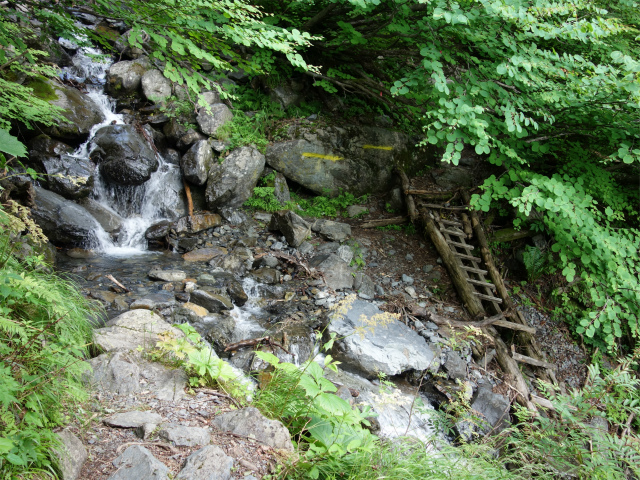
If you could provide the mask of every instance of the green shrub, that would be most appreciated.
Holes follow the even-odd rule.
[[[13,238],[9,236],[10,229],[4,228],[0,237],[0,479],[6,479],[37,472],[42,475],[55,476],[49,450],[58,443],[52,429],[62,425],[68,420],[67,413],[73,403],[84,401],[88,397],[81,381],[81,375],[89,367],[83,360],[87,358],[87,348],[91,340],[91,329],[88,318],[95,310],[72,283],[45,271],[41,258],[31,257],[21,264],[11,253]],[[8,214],[0,209],[0,220],[5,228],[8,224]]]

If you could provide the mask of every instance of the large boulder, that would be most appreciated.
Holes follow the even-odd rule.
[[[314,131],[307,131],[296,126],[289,131],[289,140],[275,143],[267,147],[266,154],[267,164],[287,177],[318,194],[336,196],[341,189],[360,195],[365,193],[386,191],[390,188],[394,180],[393,170],[397,164],[407,164],[412,156],[409,139],[402,133],[380,128],[352,126],[343,128],[339,127],[318,128]]]
[[[132,61],[128,60],[114,63],[109,69],[106,80],[107,80],[106,87],[107,92],[114,97],[121,97],[130,95],[135,93],[139,90],[143,76],[150,66],[149,61],[146,57],[142,57]]]
[[[124,219],[114,211],[95,200],[88,197],[78,201],[78,203],[86,209],[98,222],[106,232],[110,233],[117,232],[122,226]]]
[[[233,119],[233,115],[227,106],[221,103],[215,103],[215,104],[200,108],[197,117],[197,122],[202,133],[209,136],[215,136],[223,125]]]
[[[79,90],[61,85],[52,81],[42,84],[49,94],[46,97],[52,105],[62,108],[64,111],[62,114],[65,120],[57,122],[53,125],[43,128],[44,132],[56,138],[78,142],[84,141],[88,138],[92,127],[105,121],[105,117],[100,107],[87,95],[80,92]]]
[[[203,185],[206,183],[209,171],[213,161],[213,152],[207,140],[200,140],[194,144],[182,158],[180,163],[183,175],[186,180],[192,184],[197,185]]]
[[[118,469],[106,480],[131,480],[135,479],[144,480],[169,480],[170,471],[164,464],[154,457],[150,451],[139,445],[134,445],[129,447],[118,457],[113,461],[113,465]]]
[[[196,213],[195,215],[182,217],[175,221],[172,227],[177,234],[188,233],[192,234],[197,233],[203,230],[220,226],[222,222],[220,215],[213,213]]]
[[[137,132],[133,125],[109,125],[98,130],[93,140],[96,147],[91,153],[91,159],[99,164],[101,173],[111,182],[121,185],[140,185],[148,180],[153,172],[157,170],[158,164],[155,154],[144,137]]]
[[[324,273],[324,279],[328,287],[334,290],[349,289],[353,287],[354,282],[353,271],[349,265],[336,254],[328,254],[318,255],[312,258],[309,265],[316,268]]]
[[[288,244],[294,247],[300,246],[305,239],[311,235],[311,229],[309,224],[301,217],[289,210],[275,212],[272,216],[269,226],[269,230],[277,230],[281,232],[286,239]]]
[[[178,480],[229,480],[232,475],[231,470],[234,462],[233,458],[227,456],[219,446],[208,445],[190,455],[187,459],[182,469],[175,478]]]
[[[265,157],[255,147],[242,147],[235,150],[225,158],[222,164],[213,164],[209,172],[206,193],[207,206],[212,209],[220,209],[224,207],[239,207],[251,196],[265,165]]]
[[[270,420],[260,413],[258,409],[254,407],[246,407],[240,410],[228,412],[218,416],[213,420],[212,425],[222,430],[244,436],[250,435],[259,442],[274,448],[292,452],[294,450],[288,429],[279,421],[275,420]]]
[[[96,229],[100,226],[89,212],[81,206],[54,193],[39,187],[35,187],[36,195],[35,201],[36,205],[32,210],[32,215],[37,224],[41,227],[46,236],[56,245],[94,247],[97,243]]]
[[[39,171],[43,173],[43,182],[47,185],[48,189],[69,199],[77,199],[87,197],[92,191],[94,180],[95,165],[86,159],[73,157],[69,155],[74,151],[71,147],[44,134],[33,138],[29,145],[29,164],[34,166]]]
[[[341,242],[347,239],[351,236],[351,227],[347,224],[324,219],[318,219],[311,225],[311,229],[319,234],[326,240],[337,242]]]
[[[142,90],[147,99],[155,103],[162,103],[170,97],[172,93],[172,86],[171,81],[164,76],[159,70],[153,69],[144,73],[141,79]]]
[[[369,378],[375,378],[380,372],[390,376],[397,375],[409,370],[423,371],[428,369],[435,372],[440,366],[438,357],[429,344],[422,337],[388,313],[380,310],[370,302],[355,299],[344,313],[333,313],[329,318],[328,333],[335,333],[340,340],[335,343],[331,354],[342,362],[344,366],[363,374]]]
[[[67,428],[56,434],[61,442],[61,447],[54,449],[54,455],[61,473],[61,480],[76,480],[80,473],[82,467],[88,456],[86,449],[80,439],[69,430],[71,429]]]

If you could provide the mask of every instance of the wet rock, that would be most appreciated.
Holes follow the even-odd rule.
[[[290,129],[290,140],[275,143],[267,147],[266,152],[267,163],[277,171],[282,172],[287,178],[300,184],[319,195],[325,195],[328,189],[330,197],[338,195],[341,189],[359,195],[367,193],[388,191],[394,180],[393,165],[410,160],[412,144],[404,134],[385,129],[355,126],[316,128],[312,131],[298,127]]]
[[[109,125],[98,130],[93,140],[96,147],[91,154],[91,159],[98,164],[101,172],[108,180],[119,185],[140,185],[148,180],[153,172],[157,171],[158,163],[155,154],[143,136],[138,133],[133,125]]]
[[[86,259],[94,258],[98,255],[94,252],[96,251],[76,247],[66,251],[66,255],[71,258]]]
[[[191,113],[184,114],[181,114],[176,117],[172,117],[163,127],[162,131],[169,143],[176,146],[181,151],[186,151],[193,142],[189,143],[185,145],[183,141],[179,146],[178,144],[179,140],[189,133],[196,133],[196,130],[190,126],[195,124],[195,115]]]
[[[117,413],[106,418],[102,421],[108,426],[118,428],[136,428],[149,423],[160,424],[163,420],[162,416],[157,413],[149,411],[140,411],[136,410],[136,411]]]
[[[136,60],[117,62],[111,65],[107,74],[105,90],[113,97],[118,98],[130,95],[136,93],[139,89],[141,85],[142,77],[149,68],[150,64],[146,57],[142,57]]]
[[[227,286],[227,292],[231,298],[234,303],[238,306],[243,306],[248,300],[248,296],[244,290],[241,283],[232,279]]]
[[[323,272],[327,286],[335,290],[348,289],[352,288],[354,280],[352,274],[352,270],[341,258],[334,254],[329,254],[327,255],[319,255],[314,257],[310,260],[309,265]]]
[[[208,315],[209,315],[209,311],[205,309],[205,308],[190,302],[187,302],[183,304],[184,309],[186,309],[192,312],[199,317],[204,317]],[[181,323],[185,323],[184,321],[182,322],[178,322]]]
[[[280,283],[281,273],[277,270],[268,267],[264,267],[256,270],[251,273],[251,276],[259,282],[269,284],[276,284]]]
[[[88,211],[79,205],[66,199],[59,195],[39,187],[34,187],[36,194],[35,202],[36,206],[31,211],[33,218],[42,229],[45,234],[54,244],[76,246],[88,246],[97,244],[95,233],[98,224]]]
[[[278,172],[274,180],[274,195],[280,204],[284,206],[285,204],[291,200],[290,194],[286,179],[283,174]]]
[[[170,148],[166,148],[163,154],[164,160],[168,163],[175,165],[180,165],[181,158],[181,154],[177,150]]]
[[[195,185],[203,185],[206,183],[209,171],[213,161],[213,152],[207,140],[200,140],[195,143],[182,158],[180,163],[184,178],[191,183]]]
[[[50,91],[51,95],[54,99],[49,102],[53,105],[60,107],[65,110],[62,114],[65,120],[43,128],[44,132],[56,138],[78,142],[84,141],[88,138],[91,128],[95,125],[103,122],[105,118],[99,106],[87,95],[74,88],[64,86],[49,80],[44,86]]]
[[[186,272],[179,270],[162,270],[154,269],[149,272],[148,276],[151,280],[155,280],[169,282],[179,282],[186,279]]]
[[[185,216],[174,222],[173,227],[177,234],[184,233],[197,233],[204,230],[222,225],[222,219],[220,215],[212,213],[197,213],[191,216]]]
[[[76,480],[80,473],[82,467],[88,456],[87,452],[81,440],[67,428],[56,434],[62,443],[61,447],[56,447],[53,452],[58,461],[58,465],[60,469],[61,475],[60,480]]]
[[[232,458],[226,455],[220,447],[212,445],[208,445],[190,455],[187,459],[183,468],[177,475],[175,480],[227,480],[231,479],[231,471],[234,462]],[[249,477],[244,477],[245,480]]]
[[[233,310],[233,305],[231,301],[227,296],[212,291],[196,290],[191,293],[191,302],[207,309],[208,311],[217,313],[226,310]]]
[[[176,303],[175,297],[172,292],[161,290],[159,292],[147,295],[134,301],[130,306],[131,310],[141,309],[148,310],[161,310],[168,307],[174,306]]]
[[[351,236],[351,229],[350,225],[344,223],[321,219],[314,222],[311,226],[311,229],[321,235],[325,239],[330,241],[341,242],[347,239]]]
[[[189,252],[197,248],[200,241],[197,237],[187,237],[185,238],[181,238],[177,240],[177,250],[181,252]]]
[[[113,465],[118,468],[114,474],[110,476],[107,480],[169,480],[169,469],[161,462],[154,457],[149,450],[139,445],[134,445],[129,447],[117,458],[113,461]]]
[[[129,38],[132,33],[132,30],[128,30],[117,39],[114,46],[120,54],[122,58],[129,59],[136,59],[142,57],[145,53],[143,49],[131,45]],[[149,45],[150,37],[144,33],[137,38],[141,43],[143,48],[147,48]]]
[[[108,304],[110,304],[114,302],[117,296],[115,293],[109,291],[95,290],[91,290],[90,295],[91,297],[102,301]]]
[[[364,214],[368,213],[368,208],[363,206],[357,205],[352,205],[348,207],[347,208],[347,215],[351,218],[353,218],[364,215]]]
[[[155,103],[162,103],[170,97],[172,93],[171,81],[164,76],[159,70],[154,69],[145,72],[141,78],[141,83],[144,96],[149,100]]]
[[[446,354],[446,360],[443,366],[452,380],[457,380],[455,379],[463,380],[466,378],[467,368],[467,364],[455,351],[451,351]]]
[[[273,448],[289,451],[293,451],[293,445],[290,438],[289,432],[283,424],[276,420],[270,420],[261,414],[257,408],[253,407],[247,407],[240,410],[226,413],[216,417],[211,424],[221,430],[245,436],[251,435],[259,442],[267,445]]]
[[[71,147],[57,140],[52,139],[46,135],[40,135],[29,142],[29,159],[28,164],[34,166],[36,170],[44,174],[43,181],[50,190],[61,195],[66,198],[75,200],[86,197],[91,193],[94,182],[93,174],[96,166],[88,160],[69,156],[74,151]]]
[[[91,198],[84,198],[78,201],[78,204],[85,208],[98,222],[106,232],[111,233],[119,231],[122,226],[124,219],[114,211]]]
[[[301,218],[301,217],[289,210],[284,210],[273,213],[269,227],[270,230],[278,230],[283,234],[289,244],[294,247],[298,247],[305,239],[311,235],[311,229],[308,223]]]
[[[217,353],[223,355],[229,355],[224,353],[224,350],[227,345],[232,342],[236,325],[234,320],[232,317],[225,315],[211,315],[204,318],[199,330],[202,330],[204,338],[209,342]]]
[[[227,106],[221,103],[216,103],[208,107],[203,107],[198,111],[197,122],[202,133],[209,136],[216,136],[220,127],[233,119],[233,115]]]
[[[251,196],[265,165],[265,158],[255,147],[240,147],[225,158],[222,164],[213,163],[209,172],[206,191],[206,202],[208,207],[212,209],[227,207],[238,208]]]
[[[510,401],[507,397],[492,392],[491,389],[485,386],[480,386],[471,407],[475,411],[480,414],[487,424],[480,428],[485,433],[493,429],[493,433],[497,434],[509,425],[509,419]]]
[[[409,370],[426,370],[437,371],[439,363],[434,351],[416,332],[370,303],[362,300],[355,300],[344,315],[333,314],[330,318],[330,323],[326,331],[333,332],[344,339],[337,341],[332,351],[333,356],[341,361],[348,367],[363,373],[370,378],[375,378],[380,371],[389,376],[396,375]],[[364,329],[363,335],[355,334],[356,329]]]
[[[206,445],[210,443],[211,437],[208,428],[194,427],[189,427],[172,424],[167,424],[162,426],[159,434],[160,438],[172,443],[176,446],[189,446]]]
[[[209,247],[190,251],[182,255],[183,259],[188,262],[206,262],[211,260],[217,257],[223,256],[228,254],[227,248],[219,247]]]

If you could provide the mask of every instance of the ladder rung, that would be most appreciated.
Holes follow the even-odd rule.
[[[463,265],[459,266],[464,270],[475,273],[480,274],[486,275],[489,272],[486,270],[480,269]]]
[[[475,295],[481,299],[497,303],[499,304],[502,303],[502,299],[500,298],[495,297],[483,294],[476,292],[471,292]]]
[[[469,245],[465,243],[456,242],[451,240],[446,240],[446,242],[447,244],[462,248],[464,248],[468,250],[472,250],[475,248],[471,245]]]
[[[481,262],[482,260],[481,258],[456,252],[453,252],[454,256],[459,257],[459,258],[473,261],[477,262]]]
[[[479,286],[483,287],[487,287],[494,291],[496,290],[496,286],[494,284],[486,282],[480,280],[468,279],[470,278],[466,279],[468,283]]]
[[[457,230],[445,229],[440,229],[441,233],[447,233],[453,235],[466,237],[467,235],[461,230],[455,231]]]
[[[462,223],[454,221],[448,220],[440,220],[440,223],[447,225],[459,227],[463,227]]]

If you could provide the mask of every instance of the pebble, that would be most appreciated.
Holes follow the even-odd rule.
[[[409,261],[413,261],[414,257],[412,254],[407,254],[405,257],[406,260]]]
[[[288,274],[283,276],[283,280],[284,282],[288,282],[292,280],[292,276]]]
[[[429,273],[436,267],[432,266],[434,265],[428,264],[423,267],[423,272],[425,273]]]
[[[384,285],[389,285],[391,283],[391,279],[387,277],[383,277],[381,280],[381,284]]]
[[[391,282],[391,287],[394,288],[400,285],[401,282],[396,281],[392,281],[394,282]]]
[[[393,250],[389,250],[387,253],[387,256],[392,256],[396,254],[396,251],[392,249]]]
[[[278,251],[283,249],[284,247],[283,243],[279,241],[275,243],[269,247],[273,250]]]
[[[415,290],[412,286],[407,286],[409,287],[405,287],[405,292],[406,292],[414,299],[418,297]]]
[[[381,296],[385,294],[384,288],[382,286],[378,285],[375,286],[376,294],[377,294]]]
[[[413,285],[414,281],[415,280],[411,277],[405,274],[403,274],[402,277],[402,281],[407,284],[409,285]]]

